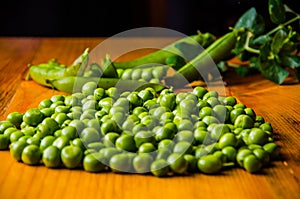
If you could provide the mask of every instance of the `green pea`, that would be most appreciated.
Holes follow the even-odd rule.
[[[25,164],[31,165],[35,165],[39,163],[41,158],[41,153],[39,147],[36,145],[27,145],[23,150],[22,152],[21,159]]]
[[[65,105],[63,101],[55,101],[57,102],[53,102],[50,107],[51,108],[55,109],[57,106],[61,106]]]
[[[172,152],[172,151],[166,147],[165,148],[161,148],[157,150],[156,159],[167,159],[170,154],[171,156]]]
[[[82,121],[78,119],[76,119],[72,120],[69,124],[69,126],[75,127],[78,133],[80,133],[85,127],[85,123]]]
[[[193,90],[192,92],[199,98],[202,99],[204,95],[208,92],[206,88],[200,86],[196,86]]]
[[[53,102],[64,101],[65,97],[66,96],[60,95],[54,95],[50,98],[51,102],[55,103]]]
[[[235,162],[237,153],[236,149],[232,146],[226,146],[222,148],[222,152],[226,158],[227,161],[231,162]]]
[[[61,151],[61,158],[62,162],[66,168],[72,169],[78,167],[80,165],[83,155],[82,149],[76,146],[68,145],[70,146],[65,146]]]
[[[83,129],[80,135],[80,137],[82,140],[82,142],[86,145],[88,145],[90,143],[100,141],[100,136],[99,132],[95,129],[91,127],[87,127]]]
[[[257,148],[253,150],[253,154],[258,158],[263,165],[267,165],[268,164],[270,160],[270,156],[269,153],[264,150],[265,149],[259,148]]]
[[[68,137],[64,136],[61,136],[57,138],[53,141],[52,145],[57,147],[58,149],[62,150],[64,147],[69,145],[70,143],[69,144],[70,139]]]
[[[252,118],[250,116],[242,114],[242,115],[237,116],[236,121],[235,119],[234,125],[236,128],[240,128],[247,129],[252,128],[254,126],[254,122]]]
[[[169,164],[169,166],[174,173],[181,174],[185,174],[187,172],[188,166],[188,162],[184,158],[182,154],[177,153],[173,153],[168,157],[167,161]]]
[[[266,143],[263,147],[264,150],[269,153],[271,159],[275,159],[279,157],[280,149],[280,147],[276,144],[273,142],[269,142],[271,143]]]
[[[50,135],[48,136],[46,136],[41,140],[40,145],[40,150],[43,151],[49,146],[52,145],[52,144],[56,138],[54,136]]]
[[[250,116],[255,122],[256,116],[256,114],[252,108],[245,108],[244,110],[246,115]]]
[[[198,169],[202,172],[206,174],[212,174],[220,172],[220,171],[222,168],[222,162],[220,158],[214,155],[210,154],[203,156],[199,159],[197,163]]]
[[[93,95],[95,90],[97,87],[97,83],[95,82],[89,82],[85,83],[82,87],[82,90],[81,91],[84,95],[88,96],[89,95]]]
[[[19,129],[18,131],[15,131],[11,133],[10,138],[10,142],[12,143],[18,141],[16,140],[20,140],[18,139],[22,137],[23,135],[24,137],[23,131],[22,133]]]
[[[204,100],[206,100],[210,98],[211,97],[219,98],[217,97],[219,96],[218,93],[215,91],[210,91],[206,92],[202,98]]]
[[[233,109],[230,113],[230,120],[233,125],[236,119],[239,115],[245,114],[245,112],[243,108],[237,108]]]
[[[193,152],[193,148],[191,143],[187,141],[180,141],[174,145],[173,151],[174,153],[183,154],[192,154]]]
[[[57,147],[53,146],[49,146],[43,150],[42,156],[42,160],[45,166],[49,168],[56,168],[60,166],[61,164],[60,150]]]
[[[175,141],[178,142],[182,141],[186,141],[190,143],[192,143],[194,140],[194,135],[192,131],[188,130],[184,130],[177,132],[177,134],[175,136]]]
[[[210,131],[210,137],[214,139],[215,140],[219,140],[223,135],[224,134],[230,132],[230,130],[228,126],[224,124],[214,124],[216,123],[212,124],[208,126],[208,130]]]
[[[51,106],[52,102],[50,99],[45,99],[41,101],[40,102],[38,106],[39,109],[48,108]]]
[[[132,72],[134,70],[130,69],[125,69],[121,77],[121,79],[126,80],[131,80]]]
[[[41,141],[39,137],[29,137],[26,141],[29,145],[33,145],[40,146],[40,143]]]
[[[210,97],[205,101],[212,107],[213,107],[217,105],[220,105],[220,102],[217,97]]]
[[[139,154],[133,158],[133,167],[135,171],[135,172],[140,173],[146,173],[150,172],[150,167],[153,161],[154,161],[152,156],[151,155],[146,153],[141,153],[143,154]]]
[[[8,147],[10,143],[9,137],[5,136],[7,135],[1,134],[0,135],[0,150],[4,150],[8,149]]]
[[[23,114],[18,112],[12,112],[8,114],[6,118],[6,121],[8,121],[12,124],[18,128],[20,128],[20,126],[23,121]]]
[[[174,145],[175,147],[175,142],[173,140],[169,139],[163,139],[165,140],[161,140],[158,144],[158,149],[162,149],[166,148],[172,151],[173,151]]]
[[[213,110],[213,114],[219,121],[223,122],[227,122],[229,118],[229,112],[227,108],[225,106],[221,105],[217,105],[213,107],[212,112]]]
[[[201,144],[205,142],[205,139],[208,139],[208,132],[201,127],[198,127],[198,128],[194,130],[194,138],[196,142],[196,143]]]
[[[136,145],[134,139],[135,138],[131,135],[126,134],[122,134],[121,136],[117,138],[115,144],[116,144],[116,148],[122,150],[128,151],[131,152],[135,152],[136,150]]]
[[[36,108],[32,108],[28,110],[27,110],[23,116],[23,121],[27,123],[28,125],[32,126],[36,126],[40,123],[42,122],[44,116],[43,115],[40,110],[41,109]]]
[[[16,131],[20,131],[15,127],[10,127],[6,129],[3,134],[4,135],[9,139],[10,139],[11,134]]]
[[[237,143],[237,140],[234,134],[232,133],[226,133],[222,135],[219,140],[219,146],[222,150],[224,147],[231,146],[235,147]]]
[[[247,171],[251,173],[255,173],[261,170],[262,164],[258,158],[254,155],[252,154],[250,154],[244,158],[244,163],[243,161],[244,167]]]
[[[204,116],[204,118],[202,120],[207,126],[211,124],[217,124],[221,122],[215,117],[213,116]]]
[[[139,154],[146,153],[150,154],[154,156],[157,149],[153,143],[146,143],[148,142],[141,144],[138,149],[138,152]]]
[[[132,158],[128,153],[122,153],[120,154],[116,154],[112,156],[109,162],[109,165],[113,172],[118,173],[123,173],[127,172],[131,173],[133,171]]]
[[[158,127],[155,133],[155,140],[158,142],[162,141],[160,140],[169,139],[173,139],[174,137],[174,133],[172,129],[171,131],[171,129],[164,126],[159,126],[161,127]]]
[[[20,161],[21,161],[21,156],[24,148],[28,145],[26,141],[17,141],[13,143],[12,143],[10,147],[10,151],[11,155],[15,160]]]
[[[106,165],[104,164],[106,160],[105,159],[104,155],[98,152],[94,152],[96,153],[89,154],[84,157],[83,162],[83,167],[85,171],[91,172],[95,173],[104,171],[106,169]]]
[[[55,113],[55,109],[53,108],[49,108],[51,107],[47,108],[44,108],[40,110],[44,117],[45,118],[50,117]]]
[[[134,140],[137,148],[138,146],[138,148],[144,143],[153,143],[153,145],[156,141],[154,135],[151,131],[141,131],[137,132],[134,136]]]
[[[270,123],[271,122],[266,122],[262,124],[258,127],[264,131],[267,131],[272,133],[273,131],[273,129]]]
[[[158,160],[154,160],[151,165],[150,168],[152,174],[157,177],[164,177],[168,176],[170,170],[169,166],[169,162],[168,164],[167,160],[163,159],[156,159]]]
[[[259,128],[252,128],[249,134],[248,139],[248,144],[254,144],[263,145],[267,143],[268,141],[268,134],[264,131]]]
[[[225,104],[226,105],[233,106],[237,103],[235,98],[233,96],[229,96],[227,97],[223,100],[224,105]]]
[[[244,167],[244,161],[245,157],[246,157],[251,154],[252,154],[252,151],[248,149],[240,149],[237,154],[236,159],[238,164],[242,167]]]
[[[180,120],[178,125],[177,126],[178,131],[181,131],[186,130],[191,131],[193,130],[193,126],[194,126],[191,120],[189,119],[183,119],[181,120]]]

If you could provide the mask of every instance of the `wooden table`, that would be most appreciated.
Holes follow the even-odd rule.
[[[18,163],[11,158],[9,151],[0,151],[0,199],[39,198],[53,198],[57,199],[70,198],[112,198],[116,199],[153,198],[262,198],[278,198],[293,199],[300,198],[300,113],[300,85],[291,82],[280,86],[262,78],[259,74],[244,78],[240,78],[231,73],[223,78],[227,83],[226,90],[228,94],[236,96],[239,101],[254,109],[257,114],[261,115],[272,124],[276,135],[276,141],[281,147],[281,160],[266,168],[259,174],[251,174],[241,169],[233,169],[227,170],[218,175],[207,175],[201,174],[163,178],[135,174],[121,175],[123,174],[105,173],[93,174],[79,170],[51,169],[41,166],[36,167]],[[24,112],[31,107],[36,107],[41,100],[50,97],[58,92],[41,86],[31,81],[24,81],[28,63],[38,64],[56,56],[61,63],[70,64],[87,47],[93,49],[104,38],[0,38],[0,119],[4,119],[9,112],[14,111]],[[124,58],[131,59],[147,53],[147,51],[133,53]]]

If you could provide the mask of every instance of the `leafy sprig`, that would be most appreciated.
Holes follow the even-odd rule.
[[[251,63],[247,66],[234,66],[237,74],[245,76],[253,71],[253,70],[258,71],[265,77],[270,80],[281,85],[290,74],[292,70],[300,83],[300,56],[299,58],[300,45],[299,34],[292,25],[300,25],[294,22],[300,21],[300,15],[296,13],[282,2],[281,0],[269,0],[268,3],[270,20],[277,26],[270,31],[266,31],[266,27],[264,19],[260,14],[258,14],[255,8],[251,8],[243,14],[235,24],[234,28],[239,28],[243,27],[247,29],[245,33],[239,37],[233,52],[239,60]],[[293,13],[294,17],[287,20],[287,12]],[[224,70],[224,63],[221,63],[222,69]]]

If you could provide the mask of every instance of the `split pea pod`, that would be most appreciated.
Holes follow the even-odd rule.
[[[183,76],[188,82],[190,82],[201,79],[201,74],[198,73],[200,72],[204,74],[210,72],[213,66],[210,64],[214,63],[216,64],[223,60],[227,60],[232,56],[232,52],[231,52],[234,47],[239,35],[239,33],[244,31],[244,29],[236,29],[226,34],[217,40],[201,53],[181,68],[178,70],[176,74],[166,79],[167,85],[177,86],[178,81],[177,80]]]
[[[111,87],[117,87],[121,92],[126,91],[132,91],[137,90],[137,91],[147,87],[152,87],[156,92],[160,91],[165,88],[167,88],[165,86],[161,84],[151,83],[147,83],[139,81],[131,80],[124,80],[116,78],[106,78],[88,77],[68,76],[70,77],[65,77],[54,80],[48,80],[47,83],[51,85],[53,88],[63,92],[70,93],[78,92],[81,91],[83,85],[88,82],[96,82],[99,88],[107,89]]]
[[[195,56],[201,51],[208,45],[212,43],[215,39],[215,36],[209,33],[198,33],[197,35],[193,35],[185,37],[174,42],[162,49],[149,54],[144,56],[130,61],[120,62],[114,62],[115,67],[119,69],[126,69],[147,64],[152,64],[150,63],[159,64],[165,64],[167,58],[173,56],[180,56],[187,60],[191,59]]]

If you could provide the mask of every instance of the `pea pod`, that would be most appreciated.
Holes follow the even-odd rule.
[[[166,59],[171,56],[178,55],[183,57],[186,59],[190,59],[198,54],[202,48],[202,44],[206,45],[209,44],[215,40],[215,37],[209,33],[198,33],[198,34],[185,37],[169,45],[162,49],[155,52],[139,58],[130,61],[122,62],[114,62],[115,67],[123,69],[132,68],[143,65],[151,63],[160,64],[165,64]]]
[[[73,76],[77,75],[81,76],[87,64],[88,58],[88,53],[89,49],[88,48],[69,66],[67,66],[59,63],[56,59],[52,59],[45,63],[37,65],[29,65],[30,69],[28,74],[26,78],[27,80],[31,79],[42,85],[46,86],[51,87],[51,84],[47,80],[55,78],[60,78],[69,76]]]
[[[239,35],[239,33],[245,31],[243,27],[240,29],[235,29],[218,39],[213,43],[204,51],[198,55],[184,66],[178,70],[176,74],[170,77],[166,78],[167,85],[171,85],[175,87],[181,86],[178,80],[182,78],[182,75],[189,82],[201,79],[201,75],[199,75],[199,70],[205,74],[210,71],[212,68],[211,64],[213,60],[215,64],[220,62],[220,61],[228,59],[232,56],[232,52],[231,52],[234,47]]]
[[[67,93],[71,93],[81,91],[82,86],[86,83],[89,82],[97,82],[99,88],[107,89],[111,87],[115,87],[116,86],[121,92],[124,91],[141,90],[147,87],[152,87],[156,92],[160,91],[166,87],[161,84],[151,83],[146,83],[138,81],[132,80],[123,80],[116,78],[96,78],[98,77],[93,78],[81,77],[74,76],[70,76],[68,77],[64,77],[59,79],[51,80],[47,80],[47,83],[53,87],[53,88]]]

